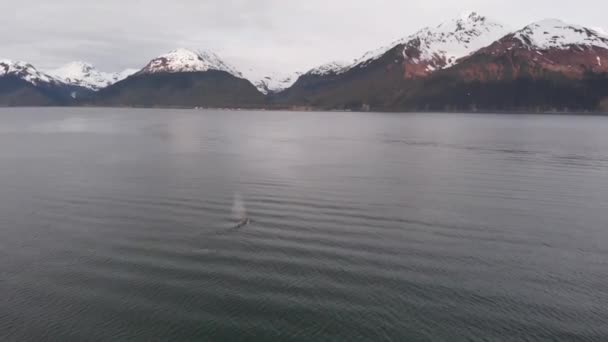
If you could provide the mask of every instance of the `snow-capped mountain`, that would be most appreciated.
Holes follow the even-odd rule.
[[[214,53],[209,51],[194,51],[182,48],[179,48],[156,58],[149,62],[138,74],[172,73],[193,72],[203,72],[211,70],[224,71],[229,73],[236,77],[242,78],[242,74],[232,66],[225,62],[218,56]]]
[[[60,79],[38,70],[32,64],[20,61],[0,60],[0,106],[32,106],[65,105],[71,103],[75,99],[88,95],[90,91],[81,87],[65,83]]]
[[[595,30],[576,25],[568,24],[556,19],[547,19],[528,25],[522,29],[509,34],[487,47],[481,49],[466,59],[472,59],[466,66],[457,70],[464,79],[503,79],[504,77],[515,78],[524,76],[536,78],[542,78],[545,73],[550,72],[566,77],[579,79],[584,77],[587,73],[603,73],[608,72],[608,37]]]
[[[14,76],[24,80],[31,84],[36,86],[43,85],[62,85],[62,81],[52,76],[37,70],[32,64],[22,61],[0,60],[0,77],[7,76]]]
[[[522,43],[531,48],[543,50],[556,49],[567,49],[572,46],[583,46],[596,47],[608,49],[608,36],[604,33],[578,25],[572,25],[556,19],[547,19],[529,25],[514,34],[514,38],[520,40]]]
[[[201,107],[229,108],[236,107],[261,108],[265,98],[252,83],[243,77],[238,70],[212,52],[204,51],[195,51],[184,49],[177,49],[151,60],[146,66],[131,77],[100,90],[92,100],[92,103],[99,105],[137,106]]]
[[[423,79],[437,72],[454,66],[463,58],[483,47],[491,44],[508,33],[508,29],[503,25],[473,12],[469,12],[432,28],[424,28],[413,34],[379,49],[367,53],[347,66],[333,62],[313,69],[303,76],[289,89],[283,94],[287,101],[299,101],[304,104],[339,101],[337,95],[344,97],[344,101],[351,103],[383,102],[388,100],[392,91],[403,87],[403,82],[412,79]]]
[[[56,78],[61,80],[65,83],[83,87],[96,91],[115,83],[138,71],[135,69],[128,69],[124,71],[116,73],[110,73],[99,71],[91,64],[83,62],[71,62],[57,69],[48,71],[48,73]]]
[[[405,62],[405,77],[426,76],[434,71],[447,68],[456,64],[460,58],[464,57],[490,44],[509,33],[509,29],[502,24],[491,20],[475,12],[467,12],[454,19],[434,27],[423,28],[414,34],[379,49],[367,53],[362,57],[358,59],[349,67],[345,68],[342,72],[355,68],[364,68],[394,50],[399,51],[398,62]]]

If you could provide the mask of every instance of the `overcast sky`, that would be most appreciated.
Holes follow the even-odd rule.
[[[263,69],[285,72],[303,70],[331,60],[351,60],[368,51],[410,34],[425,26],[433,26],[454,17],[467,10],[473,10],[517,29],[531,22],[546,18],[558,18],[571,23],[597,28],[608,29],[608,0],[462,0],[456,1],[436,0],[210,0],[22,0],[15,1],[0,0],[0,13],[2,20],[0,58],[29,61],[41,69],[52,68],[73,60],[87,61],[106,71],[120,70],[129,67],[140,67],[156,56],[177,47],[212,50],[240,68],[256,66]]]

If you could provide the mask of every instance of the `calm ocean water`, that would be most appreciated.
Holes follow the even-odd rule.
[[[608,117],[568,116],[253,112],[56,108],[58,109],[0,109],[0,341],[608,341]],[[241,197],[252,221],[250,225],[234,231],[232,212],[235,197]]]

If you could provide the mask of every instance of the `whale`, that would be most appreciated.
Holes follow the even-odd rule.
[[[244,227],[250,224],[251,222],[252,221],[248,218],[244,218],[235,225],[232,229],[239,229]]]

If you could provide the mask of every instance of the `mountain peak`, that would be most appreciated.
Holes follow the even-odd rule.
[[[486,19],[486,18],[475,11],[468,10],[460,13],[459,19],[463,21],[482,21]]]
[[[499,22],[490,20],[476,12],[468,11],[453,19],[440,24],[434,27],[426,27],[411,35],[395,42],[388,46],[368,53],[355,62],[354,66],[364,67],[383,56],[389,51],[399,46],[403,47],[402,54],[407,63],[423,66],[415,73],[423,74],[452,66],[461,58],[467,56],[481,48],[489,45],[507,34],[510,30]]]
[[[202,50],[196,51],[183,48],[179,48],[173,50],[154,59],[139,72],[144,74],[165,73],[194,72],[202,72],[211,70],[224,71],[229,73],[237,77],[242,77],[241,73],[233,67],[222,60],[219,56],[212,52]]]
[[[88,69],[94,69],[94,67],[91,63],[80,61],[75,61],[68,63],[63,67],[67,68],[71,68]]]
[[[43,73],[39,71],[31,64],[26,62],[20,61],[4,60],[0,60],[0,77],[5,76],[15,76],[24,80],[34,85],[49,84],[57,84],[61,83],[59,80],[47,74]]]
[[[52,75],[53,75],[62,79],[73,76],[93,73],[97,71],[92,64],[84,62],[79,61],[75,61],[66,64],[56,69],[50,70],[47,72]]]
[[[577,25],[569,24],[557,19],[545,19],[528,25],[514,34],[514,38],[518,39],[525,45],[531,47],[545,50],[550,49],[564,49],[573,46],[593,46],[608,49],[608,36],[601,33],[596,30]]]
[[[484,16],[483,16],[476,12],[468,11],[455,18],[442,23],[433,28],[425,28],[418,32],[427,31],[434,31],[438,33],[453,34],[463,32],[478,35],[497,28],[502,28],[504,33],[507,31],[504,26],[504,25],[496,21],[491,20]]]
[[[110,73],[99,71],[90,63],[79,61],[74,61],[54,70],[50,70],[48,73],[68,84],[84,87],[96,91],[115,83],[127,77],[135,72],[135,70],[129,69],[126,71],[115,73]]]

